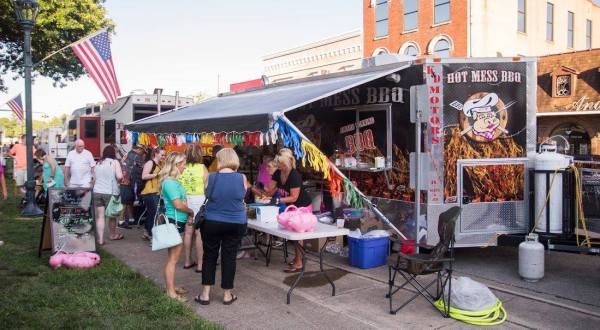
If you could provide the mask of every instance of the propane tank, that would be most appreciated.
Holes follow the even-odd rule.
[[[535,216],[540,216],[535,230],[541,232],[562,233],[562,227],[563,207],[562,203],[563,199],[563,181],[562,174],[554,171],[567,169],[571,162],[571,157],[556,153],[556,145],[544,145],[540,148],[542,152],[536,155],[534,175],[535,177]],[[549,231],[546,227],[547,223],[547,216],[546,212],[550,213],[550,226]],[[550,197],[546,205],[545,203],[548,193],[550,193]],[[553,171],[551,173],[538,171]]]
[[[544,277],[544,247],[538,240],[538,235],[533,233],[527,235],[525,239],[519,246],[519,274],[523,280],[530,282],[536,282]]]

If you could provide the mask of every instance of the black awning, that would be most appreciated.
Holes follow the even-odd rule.
[[[126,129],[134,132],[163,133],[253,131],[259,131],[268,128],[273,113],[282,113],[379,78],[407,67],[409,63],[403,62],[378,68],[374,68],[310,79],[295,82],[269,85],[260,89],[212,98],[198,104],[139,120],[126,125]]]

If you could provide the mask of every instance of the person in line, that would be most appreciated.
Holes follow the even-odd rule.
[[[184,232],[186,227],[193,225],[193,221],[194,211],[188,206],[184,188],[179,181],[181,173],[185,170],[186,162],[186,156],[178,152],[173,152],[168,156],[164,166],[160,172],[160,183],[162,195],[165,205],[165,214],[169,222],[175,224],[180,234]],[[186,292],[183,288],[176,288],[175,283],[175,277],[176,265],[179,260],[182,249],[182,243],[168,249],[168,258],[164,270],[167,296],[183,302],[187,299],[183,296]]]
[[[89,188],[93,186],[93,171],[96,163],[91,152],[85,149],[85,142],[79,138],[75,143],[75,149],[70,151],[67,156],[65,163],[65,183],[68,187],[75,188]]]
[[[120,183],[120,189],[121,201],[124,206],[123,221],[119,223],[119,227],[125,228],[129,228],[129,225],[135,223],[134,210],[133,205],[137,195],[138,189],[141,185],[142,181],[141,176],[144,163],[143,156],[143,149],[138,145],[134,145],[122,161],[123,177]]]
[[[25,185],[27,178],[27,159],[26,140],[26,136],[24,133],[20,138],[20,143],[13,145],[10,149],[9,153],[13,157],[14,161],[13,169],[14,171],[13,175],[15,180],[16,186],[24,197],[26,192]],[[35,146],[33,149],[33,153],[37,152],[36,151]]]
[[[161,170],[160,164],[165,156],[164,150],[160,148],[156,148],[149,150],[147,160],[143,168],[141,178],[143,181],[143,186],[140,194],[146,209],[146,216],[145,225],[146,233],[144,233],[143,238],[147,240],[150,240],[152,236],[152,229],[156,215],[159,202],[159,173]]]
[[[214,145],[212,148],[212,158],[213,158],[209,166],[208,171],[211,173],[217,172],[218,170],[218,163],[216,157],[216,155],[222,148],[223,150],[223,146],[219,145]]]
[[[296,160],[291,150],[283,147],[279,152],[275,159],[278,165],[278,170],[274,172],[271,182],[266,190],[267,194],[279,196],[274,198],[277,205],[283,203],[287,205],[294,205],[298,207],[306,207],[312,204],[310,197],[305,190],[303,184],[301,175],[296,168]],[[294,260],[288,264],[288,268],[284,270],[287,273],[295,273],[301,271],[303,264],[303,251],[296,245]],[[302,245],[304,241],[300,241],[299,244]]]
[[[224,148],[216,154],[218,172],[210,174],[206,190],[209,194],[206,209],[206,218],[201,227],[201,231],[204,250],[202,280],[202,286],[200,294],[195,297],[195,301],[203,305],[208,305],[210,301],[210,291],[215,282],[215,274],[219,250],[221,250],[221,287],[223,291],[223,304],[229,305],[237,300],[237,296],[232,293],[236,268],[236,254],[242,238],[246,231],[247,221],[244,199],[249,185],[245,176],[237,172],[240,162],[236,152],[230,148]]]
[[[95,168],[94,174],[95,178],[93,186],[96,221],[96,232],[98,244],[104,245],[105,214],[105,210],[113,196],[119,196],[119,190],[118,181],[122,179],[122,170],[120,164],[116,159],[115,149],[110,146],[106,146],[103,151],[102,157],[98,162]],[[120,240],[124,238],[123,234],[117,233],[116,218],[108,217],[109,240]]]
[[[56,160],[52,156],[47,154],[44,150],[38,149],[34,155],[39,162],[43,164],[43,173],[42,177],[43,183],[43,188],[46,193],[49,187],[64,188],[64,174],[62,169]]]
[[[2,162],[0,162],[0,188],[2,191],[2,199],[7,201],[8,195],[7,187],[4,175],[4,168]]]
[[[186,167],[179,180],[185,189],[187,200],[187,204],[194,212],[194,217],[199,211],[205,200],[205,186],[208,180],[208,171],[202,162],[203,157],[201,148],[197,144],[192,144],[187,146],[185,153],[186,157]],[[199,273],[202,272],[202,268],[203,249],[201,235],[199,229],[195,229],[193,225],[186,225],[184,237],[184,255],[185,259],[183,269],[189,269],[196,266],[195,272]],[[193,261],[192,254],[192,246],[194,246],[196,251],[196,261]]]
[[[262,163],[259,168],[258,176],[256,184],[251,188],[255,195],[265,195],[265,191],[266,187],[268,187],[272,180],[272,176],[278,168],[277,163],[272,156],[265,156]]]

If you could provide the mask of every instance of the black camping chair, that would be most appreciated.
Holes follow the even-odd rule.
[[[420,295],[435,307],[434,303],[443,296],[444,288],[448,285],[448,292],[450,292],[454,257],[454,237],[455,225],[461,211],[461,207],[455,206],[440,214],[438,225],[439,243],[433,247],[413,244],[428,249],[432,249],[430,253],[420,253],[412,255],[403,254],[402,252],[392,254],[388,257],[389,279],[389,290],[386,296],[389,300],[390,308],[390,314],[395,314],[401,309],[410,303]],[[417,291],[411,298],[394,310],[393,306],[392,296],[407,285],[408,283]],[[436,278],[429,283],[423,284],[418,281],[417,277],[423,275],[428,275],[434,273]],[[448,294],[444,302],[445,309],[440,313],[445,317],[449,317],[450,295]],[[395,286],[395,280],[399,273],[406,281],[400,286]],[[436,290],[435,295],[431,294],[429,288],[436,283]]]

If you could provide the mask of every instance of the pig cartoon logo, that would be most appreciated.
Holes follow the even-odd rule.
[[[507,105],[500,99],[496,93],[479,92],[470,96],[464,104],[457,101],[452,102],[451,106],[460,111],[459,120],[461,130],[461,135],[465,135],[472,140],[479,142],[490,142],[496,139],[502,134],[509,132],[505,129],[508,119],[508,115],[506,109],[515,103],[510,101]]]

